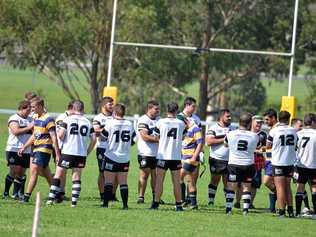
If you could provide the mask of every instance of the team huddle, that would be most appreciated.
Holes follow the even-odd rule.
[[[128,175],[130,163],[131,146],[137,143],[139,170],[138,193],[138,204],[145,203],[145,192],[149,178],[152,196],[150,209],[155,210],[165,202],[161,199],[166,171],[170,170],[172,179],[176,211],[198,208],[197,195],[197,184],[199,176],[200,166],[204,165],[203,144],[210,146],[209,163],[211,178],[208,188],[209,206],[214,205],[218,185],[222,178],[226,203],[226,214],[231,216],[233,207],[240,208],[240,201],[243,201],[243,214],[248,215],[250,209],[254,208],[253,203],[257,190],[261,185],[261,179],[269,190],[270,212],[276,212],[276,201],[278,205],[278,215],[283,218],[287,212],[289,217],[301,216],[302,202],[309,209],[305,184],[309,184],[312,195],[313,210],[316,211],[316,115],[311,113],[304,116],[304,120],[292,120],[292,124],[305,123],[295,127],[290,126],[291,115],[286,110],[278,113],[270,108],[263,116],[246,113],[241,114],[238,128],[231,125],[231,112],[227,109],[220,110],[218,122],[207,129],[204,137],[200,118],[195,114],[196,100],[191,97],[186,97],[182,113],[177,103],[172,102],[167,105],[167,117],[160,118],[160,104],[153,100],[148,102],[146,113],[138,119],[136,128],[132,122],[124,118],[126,107],[122,104],[114,104],[112,97],[103,97],[100,106],[100,114],[96,115],[92,122],[84,116],[84,103],[79,100],[74,100],[69,103],[66,112],[54,119],[46,112],[44,100],[32,93],[27,93],[24,100],[19,103],[17,113],[11,116],[8,121],[9,135],[6,150],[9,172],[5,179],[4,198],[8,198],[10,189],[13,183],[12,198],[28,203],[39,176],[45,177],[50,188],[46,205],[51,205],[61,202],[65,199],[66,170],[72,169],[72,179],[71,207],[76,207],[81,193],[81,175],[86,165],[87,156],[95,149],[99,172],[98,179],[101,207],[107,208],[110,201],[116,201],[116,191],[119,186],[123,209],[128,209]],[[291,185],[293,179],[297,184],[297,191],[295,197],[296,208],[294,213]],[[52,155],[56,165],[55,173],[52,175],[49,165]],[[25,191],[26,171],[29,167],[29,181]],[[266,133],[262,128],[264,121],[270,130]],[[266,171],[262,178],[262,170]]]

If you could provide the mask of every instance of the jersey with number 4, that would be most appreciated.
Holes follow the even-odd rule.
[[[304,168],[312,169],[316,169],[316,129],[309,128],[305,128],[298,132],[297,131],[298,138],[297,165],[298,166]]]
[[[156,125],[158,131],[160,135],[159,143],[158,148],[157,159],[162,160],[181,160],[182,139],[184,134],[185,126],[184,122],[176,118],[165,118],[159,120]]]
[[[254,164],[254,153],[256,149],[259,144],[259,136],[255,133],[250,131],[237,129],[239,130],[235,130],[228,133],[225,139],[225,143],[228,144],[229,150],[229,157],[228,164],[240,165],[244,165],[245,166]]]
[[[82,156],[87,157],[88,141],[90,137],[94,132],[91,122],[85,117],[81,115],[71,115],[67,117],[66,117],[60,125],[60,129],[65,129],[66,131],[65,138],[64,136],[61,152],[63,154],[78,156]]]
[[[105,156],[110,159],[118,163],[125,163],[129,162],[130,158],[130,149],[136,135],[132,122],[128,120],[122,119],[113,119],[110,123],[106,123],[102,134],[108,141],[108,145],[106,148]]]
[[[296,153],[297,137],[296,130],[293,128],[287,125],[283,124],[278,124],[278,125],[271,129],[267,140],[268,143],[272,144],[272,157],[271,161],[272,165],[279,166],[289,166],[293,165],[296,159]]]

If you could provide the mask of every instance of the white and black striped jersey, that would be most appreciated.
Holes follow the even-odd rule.
[[[66,130],[61,151],[62,154],[87,157],[88,142],[91,136],[94,132],[94,130],[91,123],[85,116],[81,115],[71,115],[66,117],[60,125],[60,129]]]
[[[159,119],[159,118],[152,119],[148,117],[149,116],[145,114],[139,118],[137,123],[138,137],[137,145],[138,149],[138,154],[144,156],[149,156],[156,157],[157,155],[158,147],[158,143],[144,141],[139,133],[142,130],[146,130],[149,136],[150,135],[154,135],[156,134],[154,130]]]
[[[113,119],[110,123],[106,123],[103,132],[102,130],[102,134],[107,140],[107,145],[105,155],[108,158],[118,163],[125,163],[129,162],[130,158],[130,150],[131,146],[134,142],[136,135],[132,122],[128,120],[122,119]]]
[[[305,128],[298,132],[297,131],[298,139],[297,162],[297,166],[299,167],[311,169],[316,169],[316,129],[309,128]]]
[[[61,124],[62,124],[64,119],[69,116],[68,112],[66,110],[65,112],[57,116],[56,121],[55,119],[56,127],[56,131],[57,133],[60,129]],[[62,148],[63,141],[60,140],[58,136],[57,135],[58,145],[61,150]]]
[[[228,133],[225,139],[225,143],[227,143],[229,148],[229,157],[228,164],[241,165],[245,165],[245,166],[254,164],[254,153],[256,149],[259,145],[259,137],[256,133],[249,131],[237,129]]]
[[[9,134],[7,142],[6,151],[17,152],[28,140],[31,136],[32,135],[32,131],[31,130],[28,132],[23,134],[17,135],[17,136],[13,134],[9,126],[12,123],[17,123],[19,127],[20,128],[24,128],[28,126],[33,121],[31,117],[24,118],[22,117],[18,114],[13,114],[8,120],[8,132]],[[28,154],[31,152],[31,148],[29,147],[23,152]]]
[[[297,137],[296,130],[290,126],[281,123],[271,129],[268,136],[267,142],[271,144],[272,144],[272,157],[271,161],[272,165],[279,166],[288,166],[293,165],[296,159],[296,153]]]
[[[184,122],[176,118],[163,118],[165,119],[160,119],[157,123],[156,128],[157,126],[157,131],[160,135],[159,143],[158,148],[157,159],[162,160],[181,160],[182,139],[184,134],[185,126]]]
[[[218,123],[215,124],[211,126],[210,126],[206,134],[206,136],[211,136],[218,139],[225,138],[228,133],[228,132],[232,131],[236,129],[234,126],[230,125],[227,127],[223,127]],[[215,144],[210,146],[210,152],[209,156],[214,159],[222,160],[226,160],[227,162],[229,155],[229,149],[223,145],[225,144],[223,143],[219,144]]]
[[[102,113],[100,113],[94,117],[93,120],[93,126],[97,125],[98,126],[102,129],[105,125],[106,124],[112,121],[113,117],[112,116],[108,116]],[[102,136],[98,136],[97,138],[97,142],[96,146],[99,148],[105,148],[107,145],[106,139]]]

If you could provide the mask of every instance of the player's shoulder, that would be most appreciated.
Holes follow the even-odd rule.
[[[145,113],[144,115],[140,116],[138,120],[138,123],[147,123],[151,120],[150,119]]]
[[[66,112],[59,114],[56,118],[56,122],[61,121],[63,121],[66,117],[70,116],[66,113],[68,112]]]
[[[93,120],[97,120],[98,121],[102,119],[103,114],[101,113],[98,114],[93,117]]]
[[[21,118],[18,114],[14,114],[12,115],[8,118],[8,122],[14,121],[18,121],[22,119]]]

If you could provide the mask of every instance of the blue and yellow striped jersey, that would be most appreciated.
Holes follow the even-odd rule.
[[[51,117],[46,113],[40,116],[40,118],[36,113],[33,117],[34,121],[34,129],[33,133],[35,138],[33,150],[33,152],[42,152],[52,154],[53,150],[53,147],[52,140],[49,133],[51,130],[55,130],[55,122],[53,118]]]
[[[182,159],[185,160],[192,158],[193,155],[196,149],[199,144],[203,143],[202,130],[201,128],[196,125],[197,124],[192,123],[189,128],[188,128],[183,140],[182,145]]]

